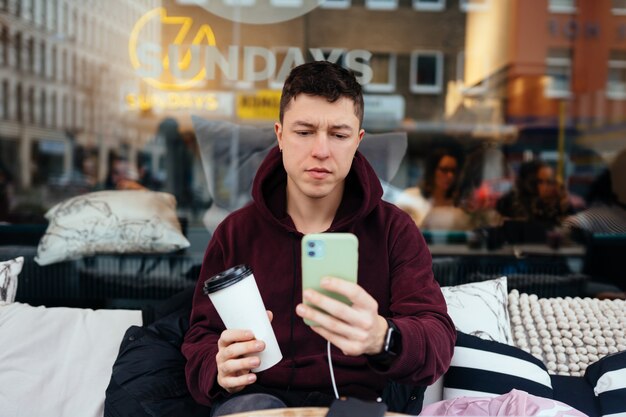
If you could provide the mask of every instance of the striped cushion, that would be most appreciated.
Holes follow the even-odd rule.
[[[552,398],[552,388],[549,375],[544,364],[530,354],[516,347],[492,341],[485,340],[462,332],[457,332],[457,340],[451,365],[444,377],[444,389],[443,396],[444,400],[463,396],[476,397],[493,397],[507,393],[514,389],[525,391],[530,394],[547,398]]]
[[[605,417],[626,417],[626,350],[603,358],[588,367],[585,373],[585,377],[593,388],[600,404],[601,414]]]

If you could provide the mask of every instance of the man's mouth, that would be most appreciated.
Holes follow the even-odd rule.
[[[312,178],[317,179],[322,179],[327,177],[331,172],[331,171],[325,168],[315,167],[313,168],[307,169],[306,171]]]

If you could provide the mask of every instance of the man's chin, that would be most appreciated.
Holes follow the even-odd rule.
[[[308,189],[306,189],[304,194],[309,198],[312,199],[322,199],[326,197],[331,194],[332,190],[332,188],[327,186],[319,186],[317,187],[308,187]]]

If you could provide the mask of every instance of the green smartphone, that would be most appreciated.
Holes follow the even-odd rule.
[[[358,238],[352,233],[321,233],[319,234],[309,234],[304,236],[301,243],[302,257],[302,285],[303,291],[309,288],[348,304],[351,302],[345,297],[336,293],[326,291],[321,289],[320,284],[321,279],[326,276],[331,276],[356,283],[358,274]],[[305,323],[312,326],[317,324],[305,319]]]

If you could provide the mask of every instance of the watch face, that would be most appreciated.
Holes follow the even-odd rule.
[[[392,321],[388,320],[388,325],[389,325],[386,336],[385,341],[384,347],[384,351],[394,356],[398,354],[401,342],[400,341],[400,334],[395,325]]]

